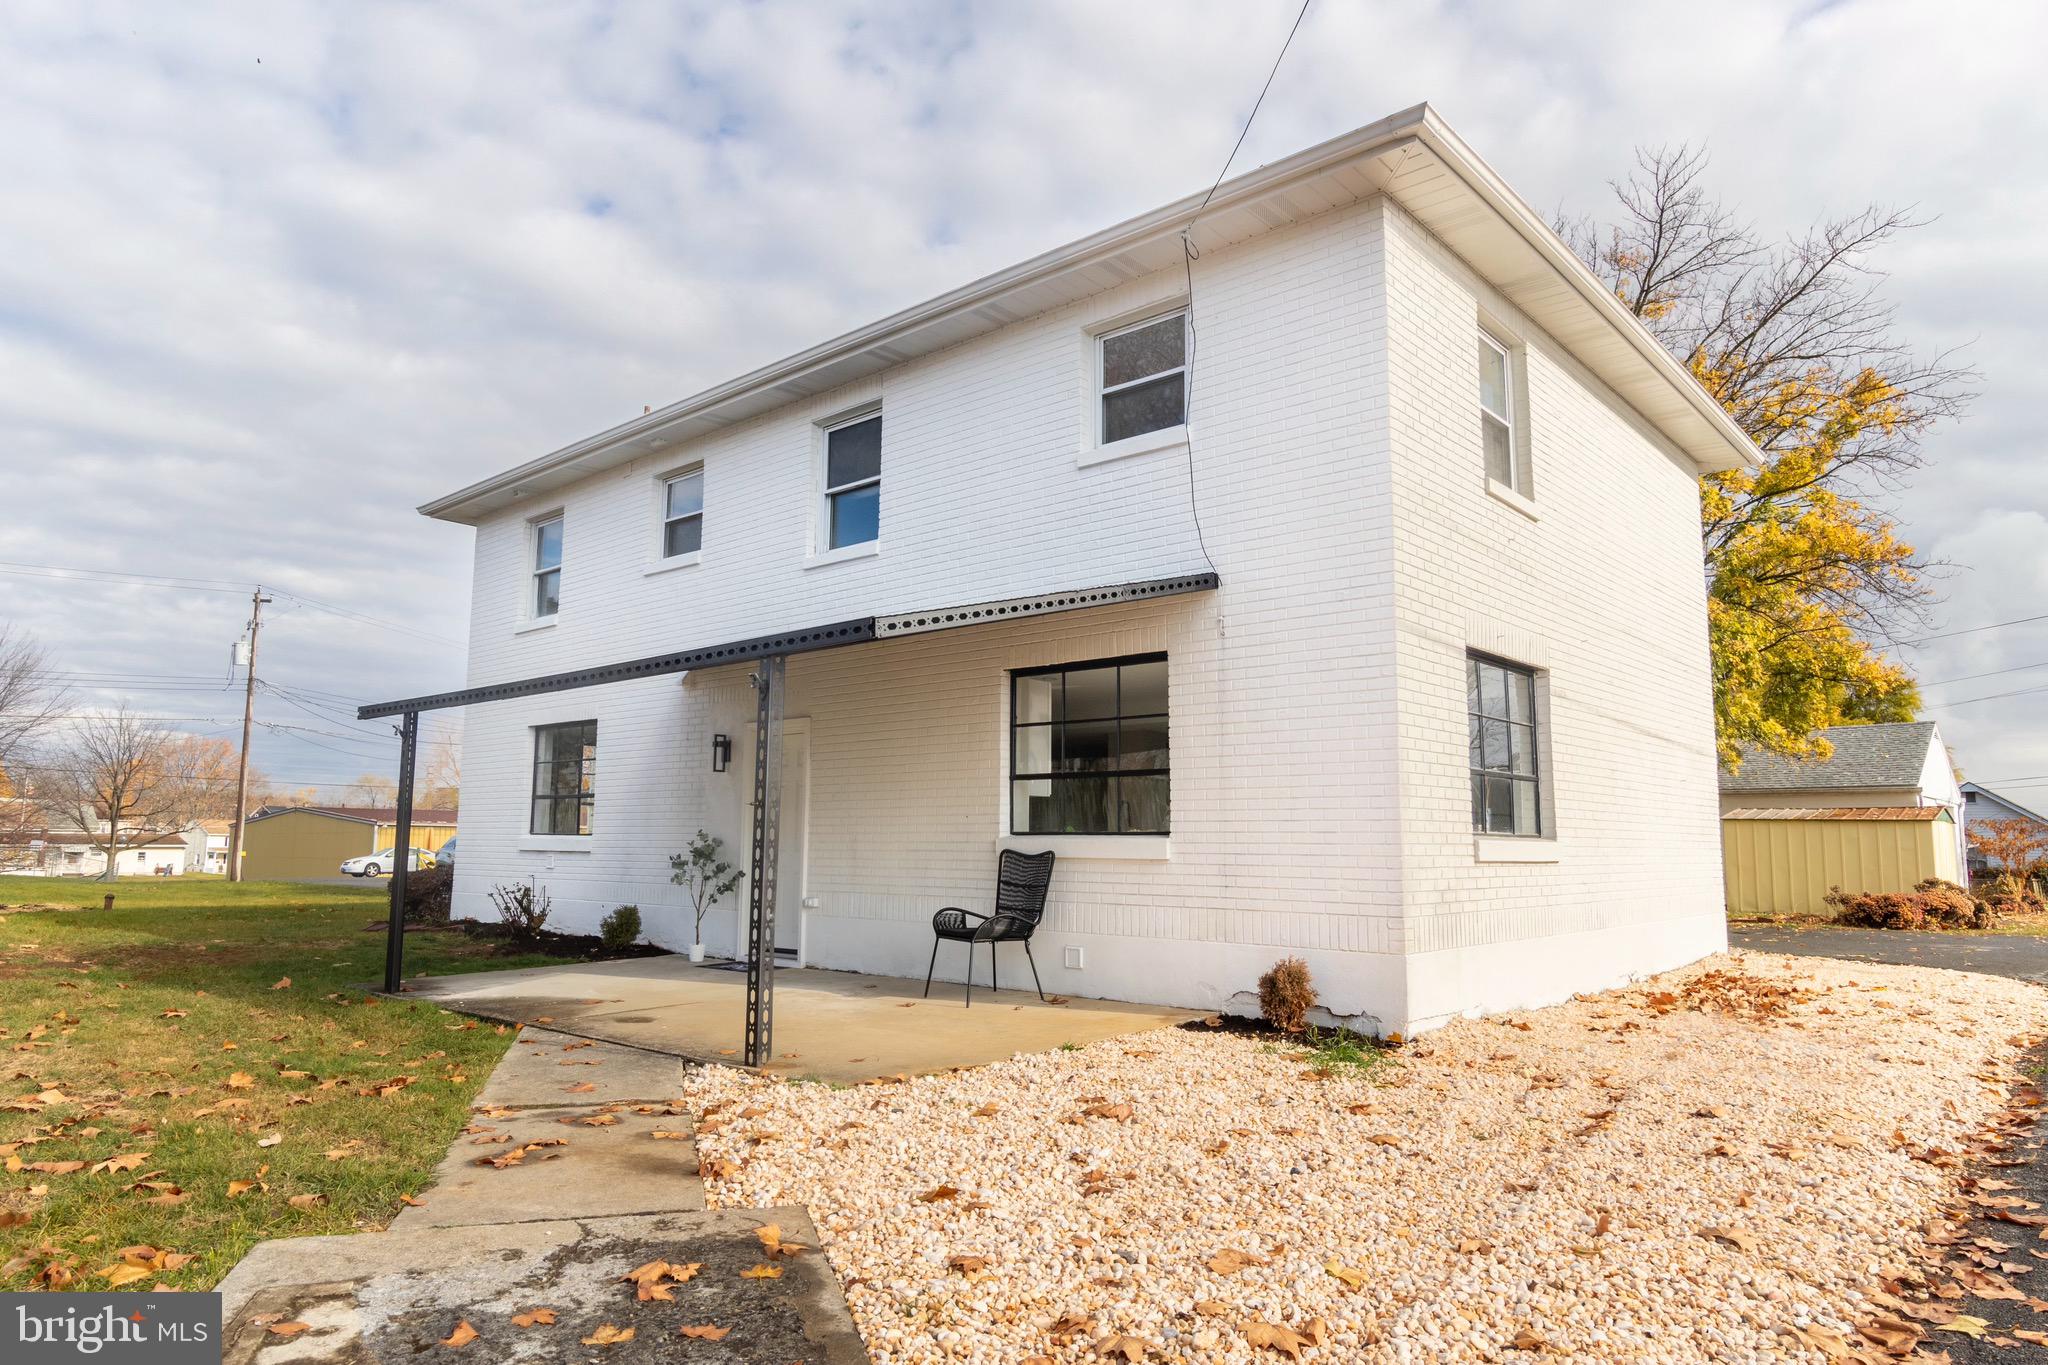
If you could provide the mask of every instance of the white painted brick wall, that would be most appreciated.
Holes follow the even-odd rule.
[[[1516,940],[1614,932],[1616,942],[1720,900],[1703,622],[1689,477],[1541,338],[1529,338],[1541,525],[1490,500],[1479,475],[1471,334],[1475,285],[1401,214],[1373,201],[1205,256],[1196,266],[1195,467],[1205,541],[1224,584],[1218,593],[901,639],[791,659],[790,715],[807,718],[811,758],[805,951],[812,964],[916,975],[926,965],[933,909],[986,903],[1003,820],[1008,669],[1165,648],[1171,660],[1174,833],[1167,862],[1063,857],[1037,955],[1048,991],[1215,1006],[1241,1003],[1261,970],[1290,951],[1308,957],[1329,1006],[1397,1029],[1501,1001],[1497,984],[1457,984],[1446,962]],[[1188,459],[1176,450],[1080,469],[1090,327],[1182,296],[1183,277],[1167,271],[888,371],[871,382],[783,409],[493,520],[478,530],[470,674],[474,685],[860,616],[1176,574],[1204,565],[1188,506]],[[549,886],[562,925],[587,928],[618,901],[638,902],[654,941],[681,948],[691,930],[665,861],[701,824],[740,849],[751,694],[741,666],[475,708],[469,718],[458,910],[484,914],[490,884],[530,876]],[[1567,850],[1557,867],[1475,866],[1466,792],[1462,654],[1474,629],[1543,637],[1556,671],[1556,775]],[[878,397],[885,409],[881,555],[809,569],[817,421]],[[523,848],[533,724],[595,717],[601,738],[596,833],[576,853]],[[700,458],[706,467],[705,552],[700,566],[649,575],[658,475]],[[566,513],[563,607],[557,626],[520,633],[527,521],[559,505]],[[1611,954],[1625,964],[1697,954],[1668,936]],[[736,737],[733,770],[709,774],[710,735]],[[729,910],[704,935],[714,951],[730,948],[737,930]],[[1085,950],[1082,972],[1059,966],[1066,945]],[[1023,980],[1022,955],[1007,949],[1005,980]],[[958,979],[962,954],[949,945],[940,972]]]

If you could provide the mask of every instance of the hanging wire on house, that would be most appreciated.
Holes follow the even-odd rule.
[[[1193,417],[1198,339],[1192,264],[1201,254],[1191,236],[1194,227],[1206,210],[1241,149],[1313,0],[1303,1],[1236,140],[1208,191],[1179,235],[1183,248],[1183,265],[1188,302],[1186,318],[1188,352],[1185,370],[1185,409],[1188,419],[1187,463],[1189,505],[1199,547],[1209,570],[1215,571],[1217,567],[1206,546],[1197,495]]]

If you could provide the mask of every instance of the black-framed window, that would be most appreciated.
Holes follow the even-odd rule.
[[[590,835],[596,767],[597,722],[592,720],[536,727],[532,800],[531,833],[538,835]]]
[[[1011,674],[1011,827],[1014,834],[1167,834],[1170,830],[1170,783],[1167,657],[1157,654],[1017,671]]]
[[[1531,837],[1542,834],[1538,766],[1538,729],[1533,672],[1483,655],[1467,655],[1469,754],[1473,828],[1483,834]]]

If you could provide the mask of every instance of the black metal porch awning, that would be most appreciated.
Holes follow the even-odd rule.
[[[894,615],[879,615],[589,668],[362,706],[359,719],[399,716],[401,747],[394,847],[409,848],[419,713],[519,698],[758,660],[752,679],[758,705],[752,806],[756,813],[750,850],[746,1063],[758,1067],[772,1055],[773,923],[779,830],[781,750],[785,668],[787,656],[911,635],[1214,590],[1221,580],[1215,571]],[[385,968],[385,991],[396,994],[401,985],[405,902],[410,858],[394,858]]]
[[[371,719],[524,697],[754,660],[860,644],[905,635],[991,623],[998,621],[1213,590],[1219,586],[1218,574],[1208,572],[925,611],[872,616],[607,665],[362,706],[357,717]]]

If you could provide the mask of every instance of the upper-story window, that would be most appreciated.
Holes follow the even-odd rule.
[[[1107,444],[1186,423],[1186,371],[1187,343],[1185,310],[1176,312],[1102,335],[1099,339],[1100,443]]]
[[[1533,672],[1482,655],[1467,654],[1469,765],[1473,827],[1480,834],[1528,836],[1541,835],[1541,803],[1537,760],[1538,726]]]
[[[1483,329],[1477,333],[1480,421],[1486,476],[1525,498],[1532,496],[1529,462],[1521,425],[1521,396],[1515,356],[1508,346]]]
[[[558,515],[534,524],[532,534],[532,586],[531,609],[535,619],[553,617],[559,611],[564,518]]]
[[[882,416],[875,412],[825,429],[824,550],[834,550],[878,541],[879,534]]]
[[[672,476],[663,482],[663,504],[662,552],[664,559],[699,553],[702,543],[704,503],[703,498],[703,469],[698,467]]]

